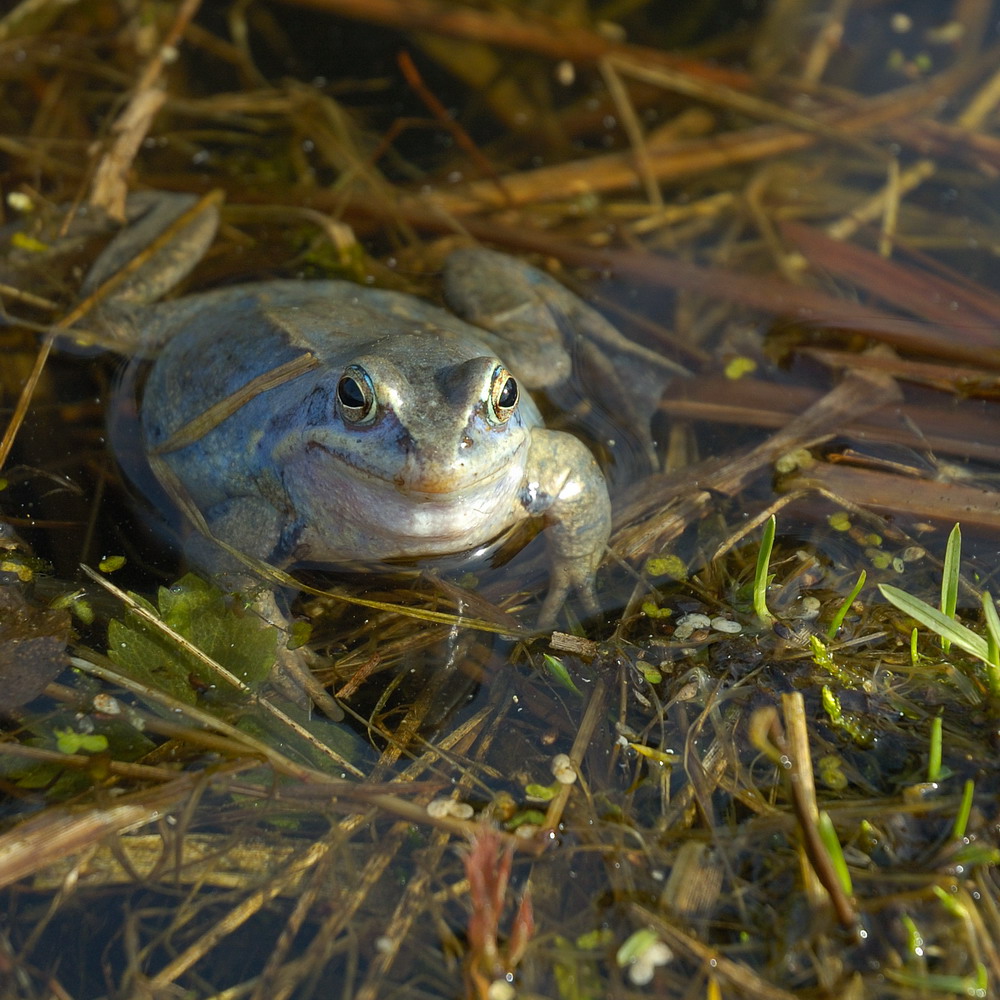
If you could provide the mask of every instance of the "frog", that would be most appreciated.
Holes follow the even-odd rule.
[[[156,478],[199,528],[185,547],[189,561],[210,574],[238,574],[255,565],[290,567],[433,560],[465,552],[489,550],[529,520],[540,522],[549,552],[549,586],[534,624],[550,629],[574,594],[588,616],[599,613],[594,581],[610,535],[611,507],[606,479],[588,446],[572,433],[547,427],[531,392],[567,379],[572,368],[563,328],[567,315],[600,325],[608,322],[547,274],[498,251],[474,245],[453,250],[443,267],[446,308],[408,293],[331,279],[276,279],[200,292],[164,302],[138,302],[123,288],[113,306],[127,313],[153,358],[142,394],[139,420],[144,449]],[[93,269],[89,285],[94,288],[124,255],[114,241]],[[172,254],[188,269],[197,253]],[[203,249],[210,241],[203,226],[199,240]]]

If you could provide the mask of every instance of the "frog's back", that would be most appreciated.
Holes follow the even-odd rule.
[[[153,410],[164,435],[172,434],[178,425],[261,375],[308,353],[326,370],[348,365],[360,350],[375,349],[397,337],[412,339],[415,351],[427,350],[429,344],[440,343],[443,353],[457,361],[490,353],[489,336],[434,305],[400,293],[364,288],[346,281],[287,281],[241,286],[193,296],[149,308],[143,318],[145,340],[162,345],[147,388],[145,408]]]

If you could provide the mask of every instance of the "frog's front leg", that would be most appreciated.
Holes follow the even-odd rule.
[[[261,619],[278,630],[276,661],[271,673],[271,683],[285,697],[304,708],[311,702],[335,722],[343,719],[343,713],[335,701],[311,673],[307,650],[287,646],[292,624],[270,581],[262,585],[252,566],[276,557],[285,528],[283,519],[274,507],[257,497],[237,497],[215,506],[205,513],[204,519],[211,535],[194,534],[185,543],[185,554],[191,563],[212,570],[219,584],[225,588],[253,595],[251,606]],[[254,525],[254,531],[248,535],[247,525]],[[245,562],[236,556],[235,551],[246,557]],[[233,553],[217,543],[223,542]]]
[[[542,517],[546,524],[546,536],[552,556],[550,586],[539,615],[538,624],[541,629],[551,627],[570,593],[576,591],[588,613],[596,613],[599,609],[596,597],[594,577],[605,551],[611,528],[611,507],[605,480],[591,453],[581,441],[563,432],[534,429],[526,467],[525,483],[520,500],[528,515]]]

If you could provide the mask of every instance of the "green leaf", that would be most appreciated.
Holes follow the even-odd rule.
[[[54,734],[56,738],[56,745],[60,753],[69,754],[75,754],[80,746],[80,736],[73,729],[55,729]]]
[[[941,779],[942,773],[943,725],[943,719],[939,714],[931,718],[931,725],[928,754],[927,781],[935,783]]]
[[[942,637],[948,640],[984,662],[988,662],[989,653],[988,644],[986,640],[930,605],[898,588],[884,584],[879,586],[880,593],[893,605]]]
[[[847,896],[853,895],[853,886],[849,870],[832,820],[827,812],[820,811],[817,824],[819,835],[841,887]]]
[[[577,695],[582,697],[582,693],[576,685],[562,661],[557,658],[546,653],[542,657],[547,673],[558,683],[569,691]]]
[[[853,603],[860,593],[866,581],[866,571],[862,569],[860,573],[857,581],[849,595],[842,603],[833,617],[827,630],[827,638],[831,639],[835,638],[845,618]]]
[[[535,783],[525,785],[525,791],[527,796],[537,801],[549,801],[554,798],[558,791],[559,786],[546,786]]]
[[[507,822],[506,828],[512,831],[523,825],[529,825],[541,827],[545,820],[545,813],[535,809],[524,809],[518,813]]]
[[[266,678],[275,661],[279,632],[237,601],[229,599],[216,588],[191,573],[169,588],[160,588],[158,595],[159,611],[141,598],[134,599],[158,615],[165,623],[249,686],[253,686]],[[214,673],[197,658],[179,648],[175,642],[132,614],[126,614],[124,620],[113,620],[108,627],[109,657],[131,677],[165,692],[184,703],[193,704],[198,700],[198,688],[226,686]]]
[[[983,592],[982,597],[982,605],[987,633],[989,654],[987,663],[989,687],[994,697],[1000,696],[1000,620],[995,603],[989,592]]]
[[[635,665],[647,683],[655,685],[662,681],[662,673],[658,668],[650,664],[640,660]]]
[[[963,793],[959,808],[954,819],[952,835],[955,840],[962,840],[965,836],[973,804],[975,787],[974,783],[971,779],[964,782]]]
[[[668,576],[679,581],[687,580],[687,571],[686,564],[679,556],[671,554],[649,557],[644,566],[645,573],[653,577]]]
[[[843,716],[841,704],[835,693],[825,684],[822,689],[822,700],[823,706],[832,723],[836,724],[840,722]]]
[[[655,943],[660,939],[654,930],[644,927],[636,931],[627,938],[618,949],[616,956],[616,962],[619,967],[624,967],[640,958]]]
[[[107,737],[102,734],[94,733],[79,733],[71,729],[57,729],[53,730],[57,748],[61,753],[70,754],[76,754],[82,750],[89,753],[99,753],[107,750],[109,745]]]

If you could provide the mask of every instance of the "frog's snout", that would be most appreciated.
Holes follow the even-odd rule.
[[[467,487],[475,467],[473,463],[475,451],[471,441],[467,443],[463,453],[447,452],[440,448],[420,448],[414,440],[408,437],[403,450],[403,461],[394,482],[399,491],[408,494],[446,494]]]

